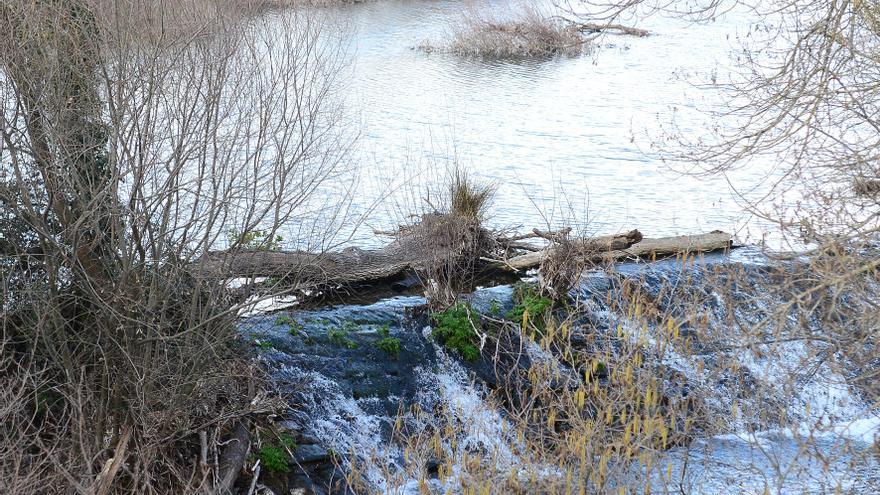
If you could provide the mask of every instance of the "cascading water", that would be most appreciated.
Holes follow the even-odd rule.
[[[619,265],[613,273],[590,272],[572,295],[584,317],[578,321],[578,330],[596,333],[617,333],[644,348],[645,366],[662,369],[661,393],[670,398],[697,397],[708,419],[688,442],[658,453],[653,463],[666,467],[652,470],[636,461],[626,468],[634,478],[647,479],[652,491],[683,493],[875,493],[880,487],[877,458],[866,455],[880,439],[880,417],[841,371],[822,367],[829,348],[801,339],[763,343],[740,344],[744,335],[783,302],[768,287],[773,267],[754,251],[742,248],[730,255],[710,255],[688,264],[677,261]],[[446,428],[457,446],[439,445],[435,448],[465,464],[468,452],[488,452],[497,469],[515,476],[564,477],[558,467],[535,460],[508,423],[507,413],[492,393],[491,362],[467,363],[430,339],[430,320],[411,310],[425,304],[421,297],[395,297],[367,306],[347,305],[283,315],[254,316],[245,320],[241,330],[258,341],[271,343],[260,353],[292,405],[287,424],[300,434],[295,484],[314,487],[333,479],[341,481],[352,465],[360,472],[360,489],[383,493],[445,493],[460,488],[456,466],[438,476],[436,459],[414,453],[401,438],[401,432],[414,435]],[[625,285],[645,295],[664,314],[677,315],[700,301],[700,318],[681,318],[680,333],[697,335],[696,321],[706,325],[703,339],[694,338],[688,351],[659,343],[665,328],[641,324],[635,316],[608,300]],[[477,290],[469,299],[478,312],[503,314],[513,306],[510,286]],[[527,363],[554,361],[558,358],[525,338]],[[400,339],[400,350],[395,356],[378,345],[383,336]],[[554,367],[569,380],[581,379],[557,361]],[[731,268],[738,270],[736,281],[723,275]],[[819,333],[821,321],[808,322]]]

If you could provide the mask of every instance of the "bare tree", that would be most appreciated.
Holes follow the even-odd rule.
[[[331,214],[315,220],[313,195],[330,180],[348,178],[343,160],[349,141],[334,94],[340,47],[322,35],[323,25],[297,11],[269,17],[242,17],[237,11],[257,12],[251,2],[139,2],[120,0],[53,0],[45,2],[0,2],[0,23],[5,34],[0,43],[0,138],[0,201],[3,211],[2,375],[10,414],[5,414],[0,476],[20,492],[108,493],[119,490],[149,493],[221,489],[222,474],[215,463],[196,465],[186,456],[199,430],[216,453],[232,422],[266,406],[251,395],[256,372],[240,359],[234,323],[238,306],[226,293],[226,279],[203,279],[193,267],[207,250],[249,244],[268,250],[286,236],[322,247],[338,224]]]

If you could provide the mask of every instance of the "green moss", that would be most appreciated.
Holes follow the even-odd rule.
[[[432,315],[435,325],[431,335],[441,341],[445,347],[456,351],[467,361],[476,361],[480,355],[480,351],[478,347],[479,339],[476,331],[482,332],[482,328],[478,317],[471,317],[476,314],[470,305],[466,303],[458,303],[444,311]]]
[[[282,445],[290,451],[296,450],[296,443],[294,439],[291,435],[285,433],[281,433],[278,438]]]
[[[327,331],[328,340],[335,345],[349,349],[355,349],[359,346],[349,336],[349,330],[346,328],[332,328]]]
[[[401,349],[401,342],[399,338],[391,337],[384,337],[376,342],[376,347],[390,355],[398,356]]]
[[[275,319],[275,324],[279,326],[284,326],[288,327],[288,333],[293,336],[297,336],[303,334],[303,326],[293,318],[288,315],[280,315]]]
[[[284,473],[288,472],[289,468],[288,462],[289,454],[283,448],[270,444],[266,444],[261,447],[259,454],[259,458],[263,466],[268,470],[273,472]]]
[[[528,313],[528,321],[536,328],[541,331],[545,329],[553,303],[551,299],[541,296],[537,286],[533,284],[519,283],[514,286],[513,298],[515,302],[514,307],[506,314],[506,318],[520,324],[524,324],[524,316]]]

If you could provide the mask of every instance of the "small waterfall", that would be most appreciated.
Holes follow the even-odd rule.
[[[653,468],[637,461],[627,468],[633,477],[648,479],[653,492],[700,493],[847,493],[878,489],[878,458],[864,455],[880,437],[880,418],[840,370],[823,367],[831,348],[801,339],[786,341],[784,332],[768,325],[766,342],[756,342],[750,331],[784,302],[769,288],[774,267],[755,251],[746,249],[731,255],[714,255],[684,264],[676,260],[618,266],[614,272],[590,272],[572,295],[581,315],[573,334],[620,335],[620,341],[639,345],[647,366],[657,369],[663,395],[672,398],[694,398],[709,419],[690,442],[656,454]],[[540,478],[565,483],[572,474],[534,457],[508,420],[508,414],[485,374],[488,363],[466,363],[430,339],[430,320],[411,311],[425,304],[420,297],[395,297],[368,306],[346,305],[289,314],[254,316],[243,321],[242,332],[270,345],[260,353],[291,403],[288,426],[301,433],[303,445],[322,449],[338,460],[339,468],[325,464],[315,471],[302,467],[307,476],[341,479],[349,469],[357,470],[360,482],[352,490],[380,493],[455,493],[467,475],[457,467],[475,456],[493,461],[495,470],[511,477]],[[468,298],[477,312],[503,314],[513,306],[511,287],[479,290]],[[539,344],[523,338],[528,362],[549,364],[566,383],[580,382],[580,375]],[[400,339],[401,350],[395,357],[376,346],[382,335]],[[621,305],[623,293],[646,303],[640,311],[630,311]],[[667,343],[670,330],[689,338],[689,349]],[[451,471],[438,472],[438,459],[454,460]],[[822,321],[809,321],[806,327],[820,334]],[[416,437],[431,448],[417,448],[407,442]],[[638,493],[622,478],[616,483]]]

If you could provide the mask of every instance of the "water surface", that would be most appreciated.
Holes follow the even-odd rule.
[[[673,172],[653,146],[663,127],[673,123],[689,139],[707,134],[705,112],[718,109],[723,99],[717,88],[697,89],[692,83],[722,78],[729,72],[736,36],[749,28],[745,17],[731,15],[701,26],[662,17],[649,18],[644,24],[654,35],[644,38],[608,36],[599,39],[590,55],[523,60],[482,59],[413,49],[425,40],[442,44],[449,36],[451,25],[461,19],[466,4],[459,1],[392,0],[345,6],[330,10],[351,32],[347,89],[349,107],[358,119],[362,134],[356,154],[366,168],[370,187],[384,193],[405,182],[417,189],[454,161],[500,186],[491,221],[498,226],[520,225],[531,227],[571,220],[572,216],[589,223],[589,230],[602,233],[638,227],[648,236],[683,234],[718,229],[737,233],[743,238],[759,239],[770,228],[750,221],[725,179],[685,176]],[[770,166],[760,165],[735,175],[733,184],[745,190],[761,183]],[[399,221],[406,210],[402,192],[376,216],[378,223]],[[510,10],[508,2],[486,1],[474,5],[496,13]]]

